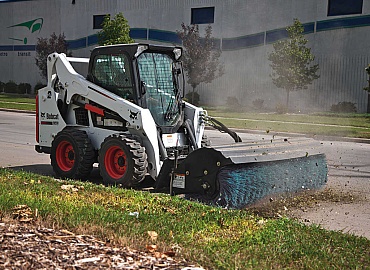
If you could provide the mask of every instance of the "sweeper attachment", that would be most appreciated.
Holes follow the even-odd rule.
[[[200,148],[192,152],[171,174],[170,183],[165,182],[161,188],[172,186],[171,194],[187,194],[187,197],[211,204],[229,208],[242,208],[268,196],[297,192],[309,189],[318,189],[327,183],[327,168],[325,155],[319,151],[320,145],[314,140],[299,137],[287,139],[275,139],[268,141],[253,141],[220,146]],[[160,184],[161,178],[156,182]]]
[[[119,185],[126,188],[137,187],[148,176],[156,181],[155,190],[175,194],[183,194],[187,197],[225,207],[240,208],[270,194],[295,191],[304,188],[312,188],[322,185],[326,180],[326,164],[324,154],[320,153],[315,142],[307,139],[274,140],[262,143],[242,142],[239,136],[216,120],[208,116],[206,111],[183,100],[184,92],[184,77],[180,60],[182,47],[159,46],[144,44],[129,44],[100,47],[94,48],[89,59],[67,57],[63,54],[54,53],[48,56],[47,64],[48,72],[48,82],[46,87],[39,90],[37,95],[36,138],[38,152],[50,154],[51,162],[56,176],[65,178],[88,179],[94,163],[99,163],[99,169],[104,183],[108,185]],[[227,133],[234,139],[235,143],[211,148],[204,134],[206,124]],[[88,73],[85,77],[76,72],[70,62],[88,63]]]

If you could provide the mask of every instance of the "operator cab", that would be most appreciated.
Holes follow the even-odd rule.
[[[181,47],[167,46],[162,46],[134,43],[136,44],[126,44],[98,47],[93,50],[91,56],[89,64],[88,80],[119,96],[144,108],[149,109],[157,125],[164,132],[175,132],[182,124],[182,102],[184,78],[180,76],[182,69],[180,59],[182,52]]]

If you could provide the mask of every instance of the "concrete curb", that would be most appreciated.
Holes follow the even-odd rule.
[[[0,111],[15,112],[20,113],[35,114],[37,113],[34,111],[28,110],[24,110],[12,109],[0,108]]]
[[[341,137],[336,136],[314,135],[304,134],[298,133],[276,132],[272,131],[271,133],[266,133],[268,132],[260,130],[240,129],[236,129],[232,128],[230,129],[238,133],[239,133],[262,134],[279,136],[300,137],[309,137],[319,141],[334,141],[353,142],[357,143],[370,144],[370,139],[359,138]],[[22,113],[33,114],[37,113],[35,111],[25,110],[10,109],[0,108],[0,111],[4,111]],[[211,130],[214,128],[208,127],[205,128]]]

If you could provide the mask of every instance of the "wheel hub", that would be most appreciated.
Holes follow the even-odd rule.
[[[118,162],[117,162],[120,167],[123,167],[125,165],[125,161],[124,157],[120,156],[118,158]]]
[[[73,168],[75,160],[75,152],[73,146],[70,142],[66,141],[61,141],[58,145],[56,151],[56,161],[58,165],[61,170],[66,172],[71,170]]]
[[[116,146],[111,146],[107,151],[104,158],[104,162],[107,172],[110,176],[111,177],[115,179],[118,179],[124,176],[127,170],[126,157],[125,153],[120,147]]]
[[[74,160],[74,151],[72,150],[73,151],[69,151],[68,154],[68,159],[70,160]]]

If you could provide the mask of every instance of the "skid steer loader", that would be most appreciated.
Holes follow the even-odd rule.
[[[98,163],[103,182],[108,185],[120,185],[127,188],[137,187],[147,175],[156,180],[155,190],[175,194],[183,194],[201,201],[227,207],[240,208],[272,193],[299,189],[303,184],[309,187],[326,182],[326,168],[325,155],[319,152],[315,144],[310,140],[275,140],[270,143],[242,143],[240,137],[221,123],[207,115],[206,111],[183,100],[184,92],[184,77],[180,60],[182,53],[182,47],[142,44],[126,44],[98,47],[93,50],[89,59],[68,57],[64,54],[53,53],[48,56],[47,63],[48,84],[37,93],[36,142],[36,152],[50,154],[51,164],[56,175],[63,178],[87,179],[93,168],[93,163]],[[210,148],[204,134],[206,124],[231,135],[236,143]],[[85,77],[76,72],[70,62],[88,63],[88,73]]]

